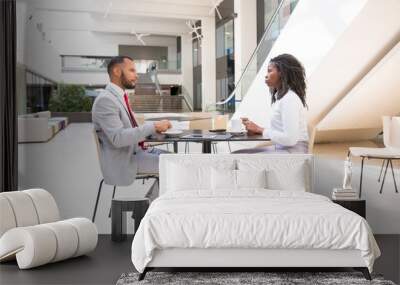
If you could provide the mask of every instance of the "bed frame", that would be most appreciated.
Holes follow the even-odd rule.
[[[362,272],[364,276],[367,280],[371,280],[370,274],[365,262],[362,258],[359,250],[308,249],[265,249],[243,248],[209,248],[205,249],[193,248],[171,248],[167,249],[157,249],[154,253],[153,258],[142,273],[139,276],[139,280],[143,280],[147,272],[157,268],[182,268],[189,269],[200,268],[213,270],[219,268],[228,268],[234,271],[244,271],[256,268],[260,271],[273,268],[284,268],[290,271],[290,268],[308,268],[312,269],[319,268],[352,268]],[[244,158],[250,156],[248,154],[222,155],[184,155],[175,154],[171,155],[162,155],[160,159],[160,195],[167,190],[165,185],[168,179],[167,170],[168,168],[167,163],[170,161],[186,159],[207,160],[209,164],[216,159],[231,159]],[[292,154],[286,156],[303,160],[309,161],[310,171],[310,175],[309,179],[310,183],[308,191],[313,192],[314,180],[314,165],[313,156],[309,154]],[[276,155],[272,154],[268,154],[268,158],[286,158],[283,154]]]
[[[139,280],[143,280],[147,272],[157,268],[231,268],[238,271],[244,271],[256,268],[262,269],[281,268],[307,268],[352,268],[362,272],[367,281],[372,279],[359,250],[339,250],[317,249],[239,249],[235,248],[217,249],[170,248],[172,249],[156,250],[154,253],[153,259],[139,276]]]

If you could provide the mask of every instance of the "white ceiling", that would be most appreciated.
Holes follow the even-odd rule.
[[[186,23],[189,20],[200,20],[207,17],[214,17],[213,5],[211,0],[100,0],[16,0],[29,3],[32,13],[40,15],[46,30],[79,31],[90,31],[106,33],[114,33],[118,34],[131,32],[132,28],[138,33],[147,33],[159,35],[181,35],[191,32]]]

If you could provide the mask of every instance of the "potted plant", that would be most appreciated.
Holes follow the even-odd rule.
[[[77,85],[59,84],[57,90],[53,96],[51,96],[49,103],[49,109],[52,113],[53,116],[62,117],[68,117],[69,122],[91,122],[91,111],[93,102],[91,98],[85,95],[85,89],[82,85]]]

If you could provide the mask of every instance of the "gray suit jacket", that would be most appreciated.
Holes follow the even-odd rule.
[[[92,112],[92,119],[96,133],[99,139],[100,153],[100,164],[105,183],[111,185],[128,186],[134,182],[137,171],[137,166],[138,162],[135,157],[136,151],[140,151],[138,143],[155,132],[154,124],[150,122],[138,127],[133,128],[130,120],[129,114],[124,102],[121,92],[111,84],[108,84],[105,90],[96,99],[93,105]]]

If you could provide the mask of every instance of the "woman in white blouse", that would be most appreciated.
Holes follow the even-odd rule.
[[[270,60],[268,67],[268,72],[265,78],[266,83],[270,89],[272,106],[270,116],[270,122],[268,127],[264,128],[246,118],[242,118],[243,123],[250,134],[261,134],[265,137],[271,139],[272,145],[265,147],[258,147],[250,149],[245,149],[234,152],[237,153],[281,152],[286,153],[308,153],[308,135],[307,124],[305,116],[305,111],[307,107],[306,100],[306,94],[305,71],[301,63],[293,56],[289,54],[282,54]]]

